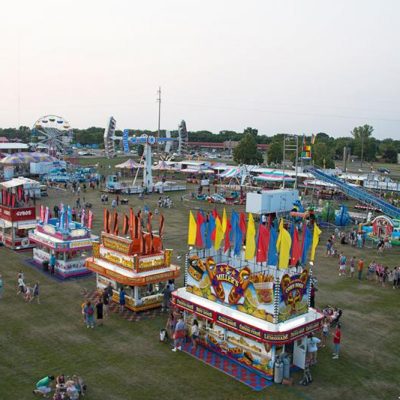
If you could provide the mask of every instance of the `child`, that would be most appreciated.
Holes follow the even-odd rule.
[[[329,333],[329,322],[327,318],[324,318],[323,322],[322,331],[322,346],[320,347],[326,347],[327,340]]]

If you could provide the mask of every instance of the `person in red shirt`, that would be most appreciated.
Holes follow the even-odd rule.
[[[333,336],[333,342],[334,346],[333,359],[338,359],[339,357],[340,346],[341,338],[341,326],[339,322]]]

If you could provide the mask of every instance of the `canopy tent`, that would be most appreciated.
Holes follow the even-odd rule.
[[[158,164],[152,167],[153,170],[164,170],[169,171],[178,170],[174,167],[173,163],[168,163],[167,161],[163,160],[164,161],[159,161]]]
[[[275,174],[261,174],[255,177],[254,179],[263,181],[268,182],[281,182],[285,181],[286,182],[293,182],[296,180],[295,179],[285,175],[281,174],[277,174],[273,173]]]
[[[115,168],[122,169],[128,169],[143,168],[143,165],[140,164],[131,159],[129,159],[123,163],[116,165]]]
[[[241,172],[239,167],[232,167],[227,169],[218,175],[220,176],[218,177],[225,178],[234,178],[240,176],[240,174]]]
[[[0,160],[0,163],[6,165],[11,165],[28,164],[31,162],[49,162],[56,161],[57,159],[45,153],[35,152],[20,152],[18,153],[10,154]]]
[[[8,181],[2,182],[0,183],[0,187],[7,189],[10,188],[17,187],[23,185],[32,185],[30,186],[40,185],[40,182],[28,178],[22,177],[18,177],[20,178],[15,178]]]

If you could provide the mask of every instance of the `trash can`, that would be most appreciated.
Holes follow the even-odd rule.
[[[274,382],[277,383],[282,383],[283,377],[283,364],[280,358],[278,357],[276,358],[274,369]]]
[[[284,358],[283,359],[283,377],[284,379],[288,379],[290,378],[290,374],[291,358],[289,354],[286,354]]]
[[[43,271],[48,272],[49,270],[49,261],[45,260],[47,261],[43,261],[42,264]]]

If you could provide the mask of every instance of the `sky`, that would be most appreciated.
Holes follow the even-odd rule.
[[[348,136],[353,127],[366,124],[372,125],[378,138],[400,138],[400,0],[339,0],[333,1],[311,0],[185,0],[107,0],[56,0],[14,0],[2,5],[2,18],[0,26],[0,127],[32,126],[39,117],[49,114],[61,115],[74,127],[104,126],[111,115],[116,117],[118,129],[157,129],[157,87],[162,89],[161,128],[174,130],[184,118],[189,130],[234,130],[240,132],[248,126],[257,128],[260,134],[290,133],[295,134],[325,132],[335,137]]]

